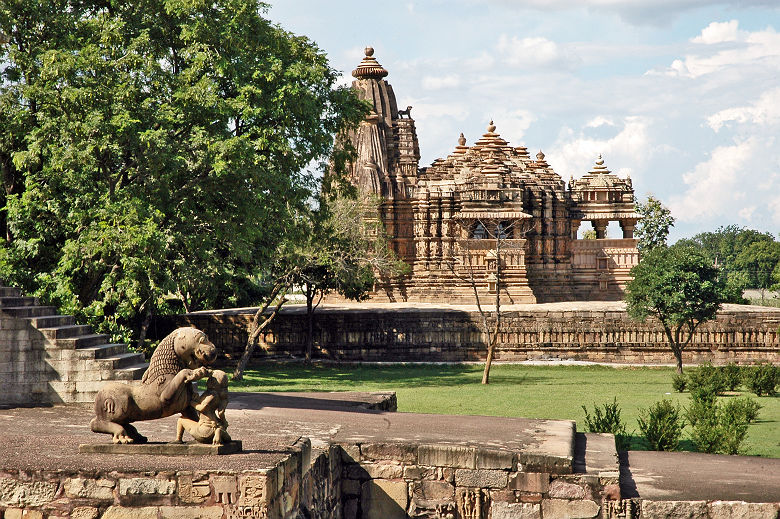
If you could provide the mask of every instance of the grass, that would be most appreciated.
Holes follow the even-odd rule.
[[[263,363],[246,372],[244,381],[230,383],[232,391],[396,391],[399,412],[476,415],[515,416],[532,418],[577,420],[577,431],[585,431],[583,404],[591,411],[595,404],[602,405],[616,397],[621,410],[621,417],[632,435],[631,449],[643,449],[637,422],[639,411],[664,398],[688,406],[689,393],[674,393],[671,382],[674,368],[587,366],[555,366],[493,365],[489,386],[480,385],[482,365],[349,365],[281,363]],[[744,392],[757,400],[761,406],[758,423],[750,426],[747,439],[743,446],[745,454],[780,458],[780,397],[760,397]],[[682,449],[693,450],[686,427]],[[737,394],[721,397],[732,398]]]

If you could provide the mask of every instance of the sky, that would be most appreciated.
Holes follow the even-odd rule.
[[[342,83],[348,85],[367,45],[375,49],[374,57],[387,69],[400,108],[410,105],[417,127],[423,166],[451,153],[462,131],[470,145],[485,132],[490,119],[510,144],[528,146],[529,152],[544,151],[548,163],[566,180],[588,173],[600,153],[614,174],[631,177],[638,200],[652,195],[663,201],[676,219],[669,242],[732,224],[778,235],[780,226],[780,0],[448,0],[368,2],[364,0],[272,0],[266,16],[289,31],[309,37],[327,54],[333,68],[343,73]]]

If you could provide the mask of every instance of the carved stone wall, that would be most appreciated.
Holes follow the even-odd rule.
[[[480,329],[481,318],[477,312],[451,309],[423,309],[410,307],[380,308],[367,305],[362,309],[322,307],[315,312],[314,337],[316,357],[348,361],[474,361],[484,359],[485,341]],[[503,327],[499,335],[496,361],[559,359],[621,363],[672,364],[674,360],[661,327],[657,322],[636,323],[623,311],[510,310],[502,314]],[[684,363],[712,362],[716,364],[741,363],[780,362],[780,310],[769,309],[758,311],[736,305],[726,305],[715,320],[701,325],[683,355]],[[156,321],[157,336],[162,337],[177,326],[195,326],[205,331],[227,357],[237,359],[245,345],[251,314],[236,310],[225,310],[164,317]],[[301,308],[289,307],[281,312],[265,335],[271,355],[302,356],[305,342],[305,313]],[[266,356],[266,352],[257,352],[257,359]]]

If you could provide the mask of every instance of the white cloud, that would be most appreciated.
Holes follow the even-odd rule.
[[[751,158],[759,147],[758,139],[754,137],[731,145],[715,147],[709,159],[696,165],[694,169],[683,175],[683,181],[688,187],[684,194],[672,198],[669,204],[673,214],[682,221],[694,222],[703,219],[736,214],[740,216],[748,213],[752,218],[752,212],[744,213],[751,206],[745,203],[746,198],[744,190],[751,188],[750,178],[752,172]],[[750,202],[756,202],[753,197]]]
[[[635,169],[641,167],[648,157],[652,147],[648,133],[649,121],[645,117],[629,116],[615,126],[621,129],[611,138],[599,139],[588,137],[581,131],[577,133],[570,129],[565,129],[562,134],[547,155],[547,160],[562,177],[567,178],[572,175],[578,177],[584,174],[591,169],[597,156],[601,153],[607,166],[614,171],[619,171],[622,176],[634,175]],[[626,167],[622,165],[630,163],[631,167]],[[586,127],[591,127],[589,122]]]
[[[732,41],[736,41],[738,32],[738,20],[732,20],[728,22],[713,22],[703,29],[700,35],[690,40],[696,43],[709,44],[713,44]]]
[[[526,131],[537,118],[529,111],[525,110],[516,110],[510,111],[493,120],[497,127],[497,132],[501,133],[502,137],[516,147],[521,143]]]
[[[753,104],[746,106],[728,108],[720,111],[707,118],[707,123],[714,131],[718,132],[727,122],[746,123],[751,123],[759,125],[767,125],[780,123],[780,87],[764,92]]]
[[[615,125],[614,121],[610,118],[599,115],[594,118],[588,122],[585,126],[587,128],[598,128],[604,126],[609,126],[614,127]]]
[[[425,76],[422,80],[422,85],[424,89],[433,90],[437,90],[445,88],[454,88],[459,86],[461,82],[460,77],[456,74],[447,74],[449,75],[437,76]]]
[[[770,60],[776,67],[780,61],[780,34],[770,27],[762,31],[749,32],[745,31],[738,31],[735,23],[733,34],[734,38],[726,48],[719,46],[707,46],[699,48],[701,53],[694,55],[688,55],[681,59],[675,59],[668,68],[660,70],[656,69],[648,71],[647,75],[664,75],[694,78],[720,71],[726,68],[762,63],[764,67],[770,66]],[[714,30],[707,32],[714,24],[710,24],[694,41],[699,39],[701,43],[715,43],[718,38],[725,37],[727,32],[731,31],[731,27],[725,30]]]
[[[770,211],[772,221],[776,226],[780,226],[780,198],[774,196],[769,202],[768,207]]]
[[[533,37],[519,38],[516,36],[509,37],[504,34],[500,34],[496,48],[503,56],[507,63],[514,65],[544,65],[557,63],[561,61],[565,58],[558,45],[553,41],[543,37]]]

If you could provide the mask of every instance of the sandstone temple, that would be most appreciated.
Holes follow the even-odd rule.
[[[379,215],[394,251],[412,268],[408,276],[384,281],[378,287],[373,299],[473,303],[475,286],[483,303],[492,302],[500,290],[502,304],[584,300],[620,300],[631,269],[639,260],[633,229],[640,216],[634,211],[634,194],[630,178],[620,178],[609,171],[600,155],[591,171],[579,178],[565,182],[546,161],[541,151],[532,157],[524,146],[513,146],[500,137],[492,120],[481,138],[469,146],[462,133],[453,151],[445,158],[436,159],[429,167],[419,167],[419,143],[410,107],[399,111],[393,88],[384,78],[389,74],[374,57],[370,46],[354,72],[353,86],[360,98],[369,101],[374,108],[351,136],[358,157],[351,166],[351,179],[361,192],[380,196]],[[585,220],[592,223],[596,239],[578,239],[578,229]],[[617,221],[623,233],[621,238],[606,237],[608,222]]]

